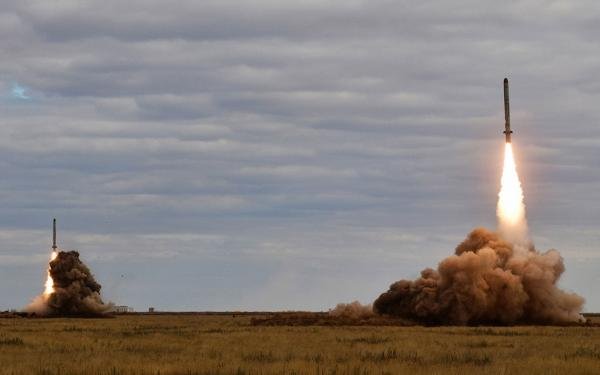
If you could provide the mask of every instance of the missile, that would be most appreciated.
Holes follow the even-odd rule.
[[[506,143],[511,143],[511,134],[513,133],[510,127],[510,120],[509,97],[509,91],[508,80],[506,77],[504,80],[504,99],[505,121],[505,129],[503,133],[505,134],[506,139]]]
[[[56,242],[56,220],[54,217],[53,222],[53,247],[52,245],[53,252],[56,252],[57,247]]]

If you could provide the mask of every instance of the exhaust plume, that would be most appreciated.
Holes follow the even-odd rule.
[[[62,316],[101,315],[111,311],[113,304],[105,304],[102,300],[100,294],[101,285],[96,282],[88,267],[80,260],[78,251],[54,251],[49,265],[48,276],[43,294],[35,298],[33,302],[27,307],[26,311],[45,316]]]
[[[528,227],[525,212],[524,196],[523,192],[517,171],[511,143],[505,143],[505,153],[500,191],[498,195],[497,211],[498,225],[499,232],[503,238],[520,247],[527,248],[529,243]]]
[[[45,283],[45,288],[43,294],[45,295],[49,295],[53,293],[54,289],[54,283],[52,278],[50,274],[50,266],[48,269],[46,282]],[[50,261],[52,261],[57,258],[58,253],[55,249],[52,253],[51,256]]]
[[[563,291],[556,285],[565,268],[563,260],[558,251],[553,249],[542,253],[535,249],[529,238],[523,193],[517,172],[511,142],[505,144],[505,157],[497,208],[498,234],[482,228],[474,229],[462,243],[456,247],[455,254],[440,262],[437,269],[424,269],[417,281],[401,280],[392,284],[388,290],[375,300],[373,307],[376,313],[407,318],[428,323],[464,325],[469,324],[509,324],[522,323],[555,324],[584,321],[580,314],[585,300],[576,294]]]

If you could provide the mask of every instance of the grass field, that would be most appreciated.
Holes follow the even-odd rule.
[[[123,315],[112,319],[0,319],[0,374],[267,374],[467,374],[596,374],[600,373],[600,327],[446,327],[307,326],[295,327],[250,325],[250,316],[159,315]]]

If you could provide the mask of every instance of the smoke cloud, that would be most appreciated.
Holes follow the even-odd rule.
[[[25,311],[47,316],[63,316],[102,315],[112,310],[112,304],[107,304],[102,301],[100,294],[101,286],[96,282],[88,267],[80,260],[78,251],[60,251],[57,255],[49,264],[49,274],[53,282],[53,289],[50,293],[40,295],[27,307]]]
[[[400,280],[391,285],[388,291],[375,300],[373,307],[376,313],[413,319],[424,323],[462,325],[475,324],[556,324],[582,321],[581,310],[585,300],[581,296],[558,289],[557,282],[565,269],[562,257],[555,249],[540,253],[531,244],[525,251],[518,249],[495,233],[483,228],[479,228],[472,231],[463,242],[456,247],[455,254],[439,263],[437,270],[428,268],[421,272],[421,277],[415,280]]]
[[[374,315],[372,305],[363,305],[358,301],[354,301],[350,303],[341,303],[337,304],[335,308],[329,310],[328,314],[333,317],[340,317],[354,319],[361,319],[368,318]]]

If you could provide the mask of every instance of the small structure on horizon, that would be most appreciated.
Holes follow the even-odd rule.
[[[130,313],[134,312],[134,309],[131,307],[124,305],[120,305],[118,306],[114,306],[113,308],[113,312],[118,313]]]

